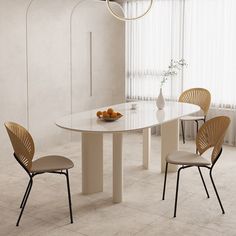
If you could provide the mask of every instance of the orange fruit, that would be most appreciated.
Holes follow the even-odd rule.
[[[103,111],[102,116],[103,114],[103,118],[109,118],[110,117],[108,113],[106,112],[108,111]]]
[[[110,109],[107,109],[107,113],[111,115],[114,111],[112,108],[108,108]]]
[[[100,118],[102,114],[101,110],[100,112],[99,110],[96,114],[98,118],[99,117]]]
[[[117,113],[115,112],[114,112],[109,116],[112,118],[116,118],[117,117]]]

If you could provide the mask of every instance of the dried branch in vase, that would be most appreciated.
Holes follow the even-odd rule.
[[[187,64],[184,59],[181,59],[178,61],[171,59],[170,65],[168,66],[168,70],[164,71],[163,71],[162,75],[162,79],[160,83],[160,87],[161,89],[169,77],[171,77],[171,78],[178,75],[178,71],[182,69],[183,69],[184,66],[187,66]]]

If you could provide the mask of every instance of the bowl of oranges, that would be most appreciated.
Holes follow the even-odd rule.
[[[108,108],[106,111],[98,111],[97,114],[96,114],[99,119],[105,121],[113,121],[117,120],[122,117],[122,114],[118,112],[115,112],[112,108]]]

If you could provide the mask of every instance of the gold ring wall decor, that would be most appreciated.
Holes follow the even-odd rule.
[[[143,17],[144,16],[151,10],[153,3],[154,0],[150,0],[150,4],[147,10],[142,14],[136,17],[126,18],[128,17],[122,17],[115,13],[112,9],[110,5],[110,0],[106,0],[107,7],[109,11],[113,16],[119,20],[124,21],[129,21],[136,20]]]

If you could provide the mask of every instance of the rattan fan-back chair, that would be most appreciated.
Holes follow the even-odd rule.
[[[69,177],[68,169],[72,168],[74,165],[72,161],[67,158],[62,156],[58,156],[54,155],[41,157],[34,161],[33,160],[35,152],[35,148],[33,139],[29,133],[25,128],[18,124],[13,122],[6,122],[5,125],[14,150],[14,156],[20,165],[22,166],[29,176],[30,179],[23,198],[20,206],[21,210],[20,214],[17,221],[16,226],[18,226],[26,204],[33,184],[33,177],[40,174],[47,173],[64,174],[66,177],[69,203],[70,217],[71,223],[73,223],[71,200]]]
[[[205,124],[207,114],[210,106],[211,100],[211,96],[210,92],[206,89],[202,88],[192,88],[185,91],[181,94],[179,98],[179,102],[181,102],[193,104],[200,106],[201,109],[203,113],[203,116],[186,116],[181,118],[181,125],[182,131],[183,143],[185,143],[185,139],[184,124],[185,121],[195,121],[196,123],[196,129],[198,133],[199,124],[198,121],[203,121]]]
[[[207,196],[209,199],[209,194],[200,168],[203,167],[208,168],[211,181],[223,214],[225,213],[224,209],[222,204],[217,190],[212,176],[212,170],[220,156],[222,152],[222,146],[224,139],[225,134],[230,123],[230,119],[225,116],[220,116],[209,120],[204,123],[200,129],[197,135],[196,140],[197,153],[198,154],[184,151],[177,151],[170,154],[166,157],[166,167],[165,174],[162,200],[164,200],[165,196],[166,183],[168,167],[168,164],[180,165],[183,166],[179,168],[177,174],[177,178],[176,191],[174,213],[174,217],[176,217],[178,194],[180,171],[186,168],[193,167],[197,167],[199,171]],[[211,162],[201,156],[202,154],[210,148],[213,148],[211,156]]]

